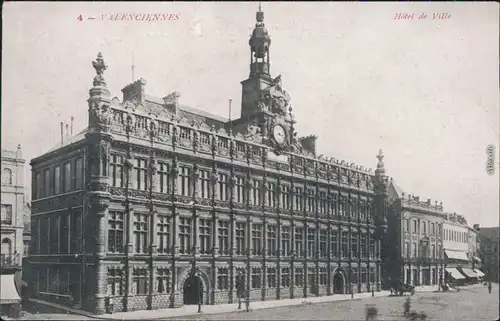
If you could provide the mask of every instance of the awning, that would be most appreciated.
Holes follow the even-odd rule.
[[[465,279],[465,277],[455,268],[448,268],[444,269],[451,275],[451,277],[457,280],[461,279]]]
[[[1,275],[0,282],[0,304],[8,304],[17,303],[22,300],[21,299],[17,291],[14,280],[14,274],[10,274],[6,275]]]
[[[482,277],[486,275],[481,271],[478,269],[473,269],[474,272],[480,277]]]
[[[476,256],[473,256],[473,259],[477,262],[482,262],[480,258]]]
[[[460,251],[446,250],[445,248],[445,253],[448,259],[459,260],[468,261],[468,258],[466,252]]]
[[[463,273],[466,277],[471,278],[478,278],[478,275],[475,273],[474,273],[472,269],[467,268],[463,268],[461,269],[462,271],[462,275]]]

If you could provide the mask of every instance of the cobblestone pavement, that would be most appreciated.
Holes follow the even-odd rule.
[[[379,320],[406,320],[403,316],[403,304],[408,296],[390,296],[392,297],[372,298],[359,300],[312,304],[257,310],[248,312],[240,312],[221,314],[188,316],[181,318],[187,320],[354,320],[365,320],[365,309],[367,305],[374,304],[379,310]],[[411,297],[411,311],[425,312],[430,320],[450,321],[497,320],[499,313],[499,287],[495,285],[490,295],[486,287],[464,288],[459,292],[435,293],[437,292],[418,293]]]

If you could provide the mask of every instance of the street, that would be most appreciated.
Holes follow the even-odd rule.
[[[370,305],[375,305],[378,309],[378,320],[406,320],[403,316],[403,306],[406,299],[411,297],[411,306],[410,311],[425,312],[429,320],[452,321],[487,320],[497,320],[499,313],[499,285],[494,283],[492,293],[488,293],[487,287],[479,286],[464,287],[458,292],[431,292],[417,293],[413,296],[398,296],[358,299],[353,300],[311,304],[254,310],[246,313],[242,304],[243,311],[218,314],[200,314],[178,317],[171,317],[165,316],[161,319],[180,320],[280,320],[365,320],[365,308]],[[20,320],[92,320],[90,318],[79,315],[50,313],[31,314],[26,312]],[[131,313],[138,313],[137,319],[141,319],[139,311]],[[112,317],[110,314],[105,317]]]
[[[379,312],[378,320],[404,320],[403,313],[403,305],[408,296],[392,296],[394,297],[371,298],[359,300],[334,302],[256,310],[255,311],[220,314],[186,316],[181,319],[192,320],[365,320],[365,309],[367,305],[375,304]],[[424,312],[428,315],[428,320],[459,321],[484,320],[497,320],[499,313],[499,289],[496,283],[490,295],[486,287],[463,288],[460,292],[452,292],[436,293],[432,292],[418,293],[411,297],[411,311]]]

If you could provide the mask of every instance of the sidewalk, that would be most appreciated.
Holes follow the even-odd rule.
[[[35,299],[32,299],[33,302],[49,305],[62,310],[65,310],[71,313],[83,315],[91,318],[109,320],[146,320],[170,318],[192,315],[197,315],[198,305],[189,305],[176,308],[153,310],[143,310],[128,312],[117,312],[112,314],[94,315],[88,312],[78,309],[71,308]],[[289,299],[266,301],[254,301],[250,303],[250,310],[264,309],[269,308],[307,304],[365,299],[373,297],[371,292],[353,294],[355,298],[351,298],[351,295],[338,294],[330,296],[303,298]],[[207,305],[202,306],[202,314],[213,314],[234,312],[241,311],[246,311],[245,302],[242,300],[242,309],[238,311],[238,303],[229,304]],[[389,291],[374,292],[374,297],[384,297],[389,296]]]

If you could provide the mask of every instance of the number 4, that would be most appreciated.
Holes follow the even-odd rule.
[[[82,21],[83,20],[82,15],[79,15],[77,18],[77,20]]]

